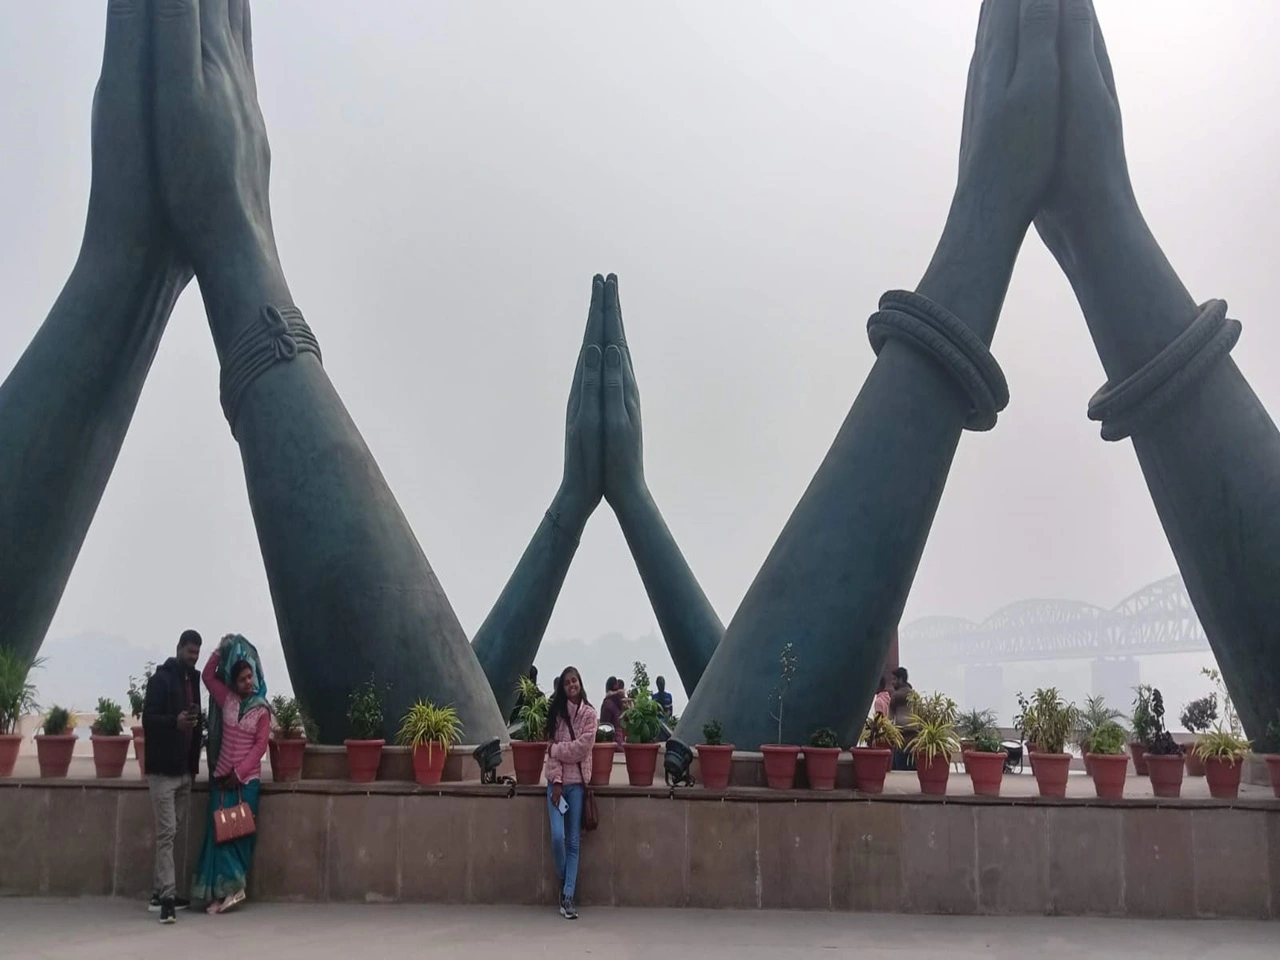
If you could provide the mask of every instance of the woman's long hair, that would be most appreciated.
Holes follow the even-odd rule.
[[[580,673],[576,667],[568,665],[556,679],[554,683],[553,692],[548,705],[548,720],[547,737],[549,741],[554,741],[558,724],[562,719],[566,725],[570,727],[570,720],[568,710],[568,698],[565,693],[564,684],[567,677],[571,674],[577,677],[579,684],[582,704],[590,705]],[[582,731],[573,731],[580,734]]]

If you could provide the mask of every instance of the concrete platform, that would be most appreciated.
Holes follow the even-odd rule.
[[[1273,960],[1280,951],[1280,927],[1265,922],[981,917],[856,915],[804,912],[589,909],[572,925],[550,908],[397,905],[387,906],[248,904],[237,914],[214,918],[182,912],[177,925],[162,928],[141,904],[116,900],[9,900],[0,901],[0,955],[28,960],[116,960],[243,951],[272,960],[343,960],[368,955],[423,958],[590,957],[628,960],[653,957],[749,960],[785,960],[814,957],[974,960],[978,958],[1058,960],[1120,956],[1177,960],[1215,956],[1241,960]]]

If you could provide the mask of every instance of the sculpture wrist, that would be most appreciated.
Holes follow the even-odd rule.
[[[608,491],[607,498],[624,532],[629,528],[637,524],[643,523],[658,513],[657,506],[646,483],[642,479],[639,483]]]
[[[568,485],[562,484],[546,512],[546,520],[552,524],[556,531],[571,541],[576,547],[587,522],[594,508],[583,495],[571,489]]]

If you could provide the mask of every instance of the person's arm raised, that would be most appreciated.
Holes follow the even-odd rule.
[[[794,643],[795,673],[784,716],[783,742],[804,743],[816,727],[834,726],[843,740],[855,738],[873,695],[893,631],[901,615],[963,427],[989,430],[1008,398],[1003,376],[988,350],[1017,253],[1053,174],[1058,126],[1057,1],[1050,0],[987,0],[983,7],[964,109],[957,190],[936,253],[914,295],[896,290],[885,295],[867,328],[878,357],[826,456],[747,593],[680,720],[678,731],[695,735],[707,721],[720,720],[726,739],[746,748],[776,741],[777,731],[766,708],[779,677],[779,656],[785,642]]]
[[[30,660],[44,639],[119,453],[147,375],[176,300],[192,274],[172,241],[154,183],[147,86],[148,58],[146,13],[141,3],[110,2],[101,73],[94,97],[92,119],[92,170],[87,221],[78,260],[47,319],[0,388],[0,542],[7,545],[0,556],[0,643]]]

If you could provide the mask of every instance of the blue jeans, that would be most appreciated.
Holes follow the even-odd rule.
[[[562,786],[562,793],[568,807],[567,813],[563,815],[552,801],[552,784],[547,786],[547,800],[552,844],[558,878],[561,882],[563,896],[572,899],[575,893],[579,862],[580,839],[585,787],[581,784],[566,784]]]

